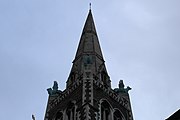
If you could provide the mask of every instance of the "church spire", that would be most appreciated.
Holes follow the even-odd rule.
[[[49,97],[45,116],[45,120],[75,120],[73,119],[82,120],[133,120],[132,113],[128,91],[132,88],[129,87],[125,88],[124,87],[123,81],[120,81],[119,86],[120,87],[113,90],[111,87],[111,83],[110,78],[107,72],[100,46],[91,10],[89,11],[82,33],[78,47],[68,79],[66,89],[62,91],[58,89],[58,85],[55,80],[53,87],[48,89]]]
[[[99,76],[102,71],[105,75],[108,80],[109,77],[105,66],[103,57],[99,42],[98,37],[95,26],[92,13],[90,9],[84,26],[80,40],[73,64],[69,77],[67,82],[67,86],[74,83],[78,76],[79,77],[84,72],[86,68],[90,69],[93,75]]]
[[[76,60],[80,55],[85,54],[98,54],[101,59],[103,59],[102,53],[101,51],[99,42],[95,26],[91,10],[90,8],[88,16],[85,23],[81,37],[78,48],[75,59]]]

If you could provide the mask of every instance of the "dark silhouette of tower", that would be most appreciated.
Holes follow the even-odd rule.
[[[66,83],[66,89],[62,91],[58,89],[58,84],[55,80],[53,87],[48,89],[49,97],[48,102],[44,120],[133,120],[132,112],[130,102],[128,91],[132,88],[129,87],[125,88],[122,80],[119,81],[119,88],[111,89],[111,82],[110,78],[106,69],[105,62],[101,50],[93,18],[91,10],[89,10],[88,16],[85,23],[80,40],[79,44],[68,79]]]

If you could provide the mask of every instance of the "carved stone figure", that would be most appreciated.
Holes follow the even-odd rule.
[[[124,85],[123,80],[120,80],[119,83],[119,88],[116,88],[114,89],[115,93],[128,93],[128,91],[132,89],[132,87],[131,89],[128,85],[127,88],[124,88]]]
[[[52,95],[50,96],[56,95],[62,93],[62,91],[60,90],[58,90],[58,85],[57,81],[54,81],[53,87],[52,88],[48,88],[47,90],[49,95]]]

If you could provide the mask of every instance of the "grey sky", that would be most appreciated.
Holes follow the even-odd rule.
[[[179,85],[180,83],[180,22],[180,0],[112,0],[114,1],[91,0],[92,4],[92,10],[101,46],[106,63],[107,68],[112,81],[113,88],[117,86],[119,80],[123,79],[126,85],[130,85],[133,89],[130,93],[134,118],[137,120],[160,120],[166,118],[180,107],[180,97],[179,93],[180,89]],[[46,107],[48,95],[46,89],[52,86],[54,80],[58,81],[61,90],[65,89],[65,83],[69,74],[70,70],[75,54],[82,30],[88,11],[88,5],[90,1],[50,0],[0,0],[0,118],[3,120],[26,120],[31,119],[31,113],[35,114],[37,120],[43,120]]]

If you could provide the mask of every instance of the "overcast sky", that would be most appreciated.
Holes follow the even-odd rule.
[[[180,0],[100,0],[28,0],[0,0],[0,120],[27,120],[31,119],[31,114],[35,114],[37,120],[43,120],[47,103],[48,95],[46,89],[52,86],[54,80],[58,81],[60,90],[65,90],[65,83],[69,74],[83,27],[88,13],[89,6],[89,2],[92,2],[92,10],[101,46],[106,63],[107,69],[112,81],[112,88],[117,87],[119,79],[123,79],[125,84],[134,88],[130,92],[131,102],[133,114],[135,120],[162,120],[168,117],[180,107],[180,42]]]

